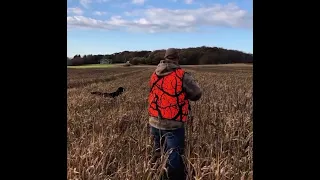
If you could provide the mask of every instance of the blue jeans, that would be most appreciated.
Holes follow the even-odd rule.
[[[185,131],[184,127],[174,130],[162,130],[152,127],[151,128],[151,135],[153,136],[154,144],[154,153],[160,154],[161,151],[160,148],[164,148],[164,152],[168,152],[171,148],[173,150],[170,154],[168,158],[167,164],[168,174],[170,179],[178,180],[179,179],[185,179],[185,175],[184,171],[185,169],[183,161],[181,155],[183,155],[184,151],[185,143]]]

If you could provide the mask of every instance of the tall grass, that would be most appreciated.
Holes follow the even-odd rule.
[[[164,155],[154,167],[150,164],[152,144],[148,122],[147,104],[148,90],[148,81],[154,68],[146,68],[142,70],[132,69],[132,73],[126,72],[119,76],[113,74],[120,72],[112,72],[114,77],[111,81],[93,81],[101,78],[103,74],[92,75],[91,70],[86,70],[89,78],[72,88],[68,88],[68,169],[68,179],[128,179],[132,180],[147,179],[157,179],[163,171],[166,159]],[[234,71],[225,71],[207,68],[198,70],[189,69],[203,90],[203,96],[200,101],[191,103],[194,120],[188,123],[186,134],[186,149],[184,158],[188,173],[188,179],[241,179],[252,179],[252,74],[252,70]],[[113,91],[120,86],[126,87],[127,92],[115,99],[101,98],[90,95],[90,91]],[[68,73],[68,83],[72,83],[76,78],[79,71],[72,71]],[[108,71],[114,68],[105,69],[105,78],[109,78]]]

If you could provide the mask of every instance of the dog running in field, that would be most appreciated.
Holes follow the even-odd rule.
[[[91,92],[91,94],[97,95],[101,96],[106,97],[114,98],[122,94],[125,90],[123,87],[119,87],[115,92],[109,93],[105,92],[107,93],[97,92]]]

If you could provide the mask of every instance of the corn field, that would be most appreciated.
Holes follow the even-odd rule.
[[[165,156],[159,159],[156,167],[150,164],[152,144],[148,122],[147,101],[149,91],[148,82],[155,67],[112,67],[103,69],[68,69],[68,103],[67,108],[68,122],[68,179],[89,180],[148,180],[157,179],[164,170]],[[188,67],[184,69],[191,73],[203,90],[202,98],[198,101],[191,103],[192,111],[194,118],[192,122],[188,122],[186,133],[186,148],[184,158],[188,173],[187,178],[195,180],[227,180],[231,179],[240,180],[249,180],[253,178],[253,163],[252,159],[253,131],[252,113],[253,109],[252,90],[252,66],[220,66]],[[121,86],[127,90],[116,99],[99,97],[91,95],[90,91],[112,92]]]

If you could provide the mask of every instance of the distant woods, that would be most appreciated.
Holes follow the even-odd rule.
[[[221,48],[213,47],[207,47],[203,46],[203,47],[180,49],[180,65],[190,65],[213,64],[219,64],[242,63],[253,63],[253,54],[250,54],[235,50],[229,50]],[[120,63],[124,63],[128,61],[134,65],[140,64],[157,65],[163,58],[166,50],[157,50],[153,51],[125,51],[108,55],[84,55],[81,57],[80,55],[76,55],[71,59],[67,57],[67,66],[74,66],[88,64],[113,63],[111,64]]]

